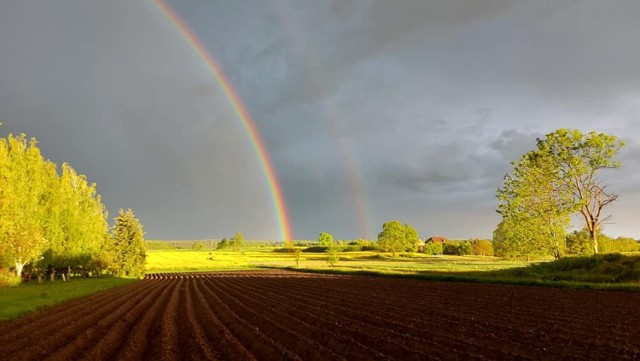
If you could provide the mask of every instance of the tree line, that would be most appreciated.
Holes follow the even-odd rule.
[[[38,275],[75,272],[84,274],[108,272],[119,275],[140,276],[144,271],[145,251],[142,226],[131,210],[120,210],[111,235],[107,219],[108,214],[94,183],[89,183],[85,176],[77,173],[70,164],[64,163],[59,169],[57,164],[43,157],[35,138],[28,139],[24,133],[17,136],[10,134],[5,138],[0,138],[0,269],[12,268],[19,277],[25,268]]]

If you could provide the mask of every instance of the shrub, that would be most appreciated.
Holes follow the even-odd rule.
[[[460,241],[448,241],[443,244],[443,254],[448,255],[455,255],[460,256],[473,254],[472,247],[470,242]]]
[[[323,253],[327,252],[328,247],[318,246],[311,246],[313,247],[308,247],[303,250],[302,252],[309,253]]]
[[[473,255],[488,256],[493,256],[494,254],[493,245],[491,241],[487,240],[477,240],[477,239],[471,241],[472,253]]]
[[[11,287],[18,286],[21,282],[22,281],[21,277],[16,275],[15,273],[5,269],[0,269],[0,287]]]
[[[356,244],[357,245],[348,245],[343,247],[341,251],[344,252],[358,252],[362,250],[362,247]]]
[[[359,248],[363,251],[377,251],[378,249],[378,243],[375,241],[360,239],[355,242],[362,248]]]
[[[427,242],[424,246],[424,254],[433,255],[442,255],[443,253],[443,244],[441,243]]]

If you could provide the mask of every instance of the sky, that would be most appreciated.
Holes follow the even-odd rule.
[[[514,160],[535,147],[536,139],[561,127],[615,134],[627,143],[618,155],[623,164],[619,170],[601,172],[601,178],[619,198],[606,212],[614,217],[605,227],[606,235],[640,237],[638,206],[640,202],[640,26],[638,1],[395,0],[391,1],[339,0],[245,0],[223,1],[168,1],[220,66],[257,128],[276,172],[290,216],[294,239],[315,239],[321,231],[331,232],[336,239],[375,238],[385,221],[396,220],[414,225],[422,237],[490,238],[498,222],[496,192]],[[281,234],[271,192],[253,144],[222,88],[193,47],[153,1],[44,0],[0,1],[0,136],[21,133],[37,137],[44,156],[59,164],[66,161],[96,184],[112,219],[120,209],[132,208],[144,225],[147,239],[203,239],[228,237],[241,230],[247,239],[279,239]]]

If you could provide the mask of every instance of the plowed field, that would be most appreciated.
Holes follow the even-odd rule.
[[[16,320],[0,323],[0,359],[5,360],[170,360],[183,359],[206,360],[270,360],[293,359],[313,360],[432,359],[640,359],[640,293],[553,289],[518,286],[488,285],[295,273],[283,271],[241,272],[150,275],[143,281],[74,300]]]

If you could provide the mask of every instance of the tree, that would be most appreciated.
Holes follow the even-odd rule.
[[[508,222],[512,227],[517,227],[518,234],[525,237],[513,246],[525,248],[538,247],[558,259],[565,253],[565,246],[566,228],[569,223],[571,214],[575,207],[569,194],[562,186],[562,182],[555,174],[555,166],[551,159],[533,151],[522,156],[520,162],[514,163],[514,169],[512,173],[506,175],[503,187],[498,190],[498,211]]]
[[[585,227],[581,230],[576,230],[571,233],[567,236],[567,252],[568,254],[585,256],[591,253],[593,248],[592,245],[592,240],[591,236],[589,232]]]
[[[325,232],[321,232],[318,237],[318,242],[319,246],[324,247],[330,248],[334,243],[333,236],[329,233]]]
[[[230,244],[234,251],[236,251],[240,250],[240,249],[244,243],[244,238],[242,233],[241,232],[237,232],[232,238]]]
[[[604,169],[618,169],[622,163],[613,159],[624,145],[616,136],[593,132],[583,134],[577,130],[560,129],[547,135],[545,139],[538,139],[538,152],[552,161],[557,170],[556,175],[565,189],[572,197],[573,201],[582,217],[589,232],[593,243],[593,253],[598,254],[598,231],[603,222],[609,220],[611,216],[603,216],[602,212],[605,207],[616,200],[618,196],[606,190],[606,185],[602,183],[598,177],[599,172]]]
[[[228,239],[227,238],[223,238],[217,245],[216,249],[221,250],[225,250],[229,248],[230,247],[230,243]]]
[[[27,142],[26,135],[22,134],[16,137],[10,135],[5,139],[0,139],[0,251],[3,259],[10,259],[15,267],[16,274],[21,275],[23,267],[27,264],[36,260],[40,257],[46,244],[46,240],[43,235],[43,225],[46,219],[46,199],[44,195],[48,187],[47,171],[48,163],[42,157],[35,138]]]
[[[619,167],[620,163],[613,160],[617,152],[623,145],[615,136],[592,132],[586,135],[577,130],[560,129],[546,135],[545,139],[537,139],[537,149],[522,156],[520,162],[514,164],[514,172],[506,175],[503,187],[498,190],[498,211],[503,217],[504,225],[508,224],[518,230],[511,235],[517,236],[518,242],[511,245],[529,248],[533,245],[543,248],[557,259],[566,251],[566,229],[569,224],[571,214],[578,212],[583,216],[591,236],[594,254],[598,252],[597,231],[601,224],[610,217],[601,217],[604,207],[617,199],[617,195],[606,192],[606,186],[601,183],[597,176],[601,169]],[[511,243],[514,239],[505,239],[499,242]]]
[[[415,249],[418,236],[417,231],[410,225],[403,225],[398,221],[389,221],[385,223],[384,222],[382,231],[378,234],[378,241],[379,249],[384,252],[391,252],[394,258],[398,252],[412,251]]]
[[[144,274],[146,255],[146,247],[144,241],[144,233],[142,225],[131,209],[126,210],[120,209],[119,215],[115,219],[113,234],[114,272],[120,276],[139,277]]]

